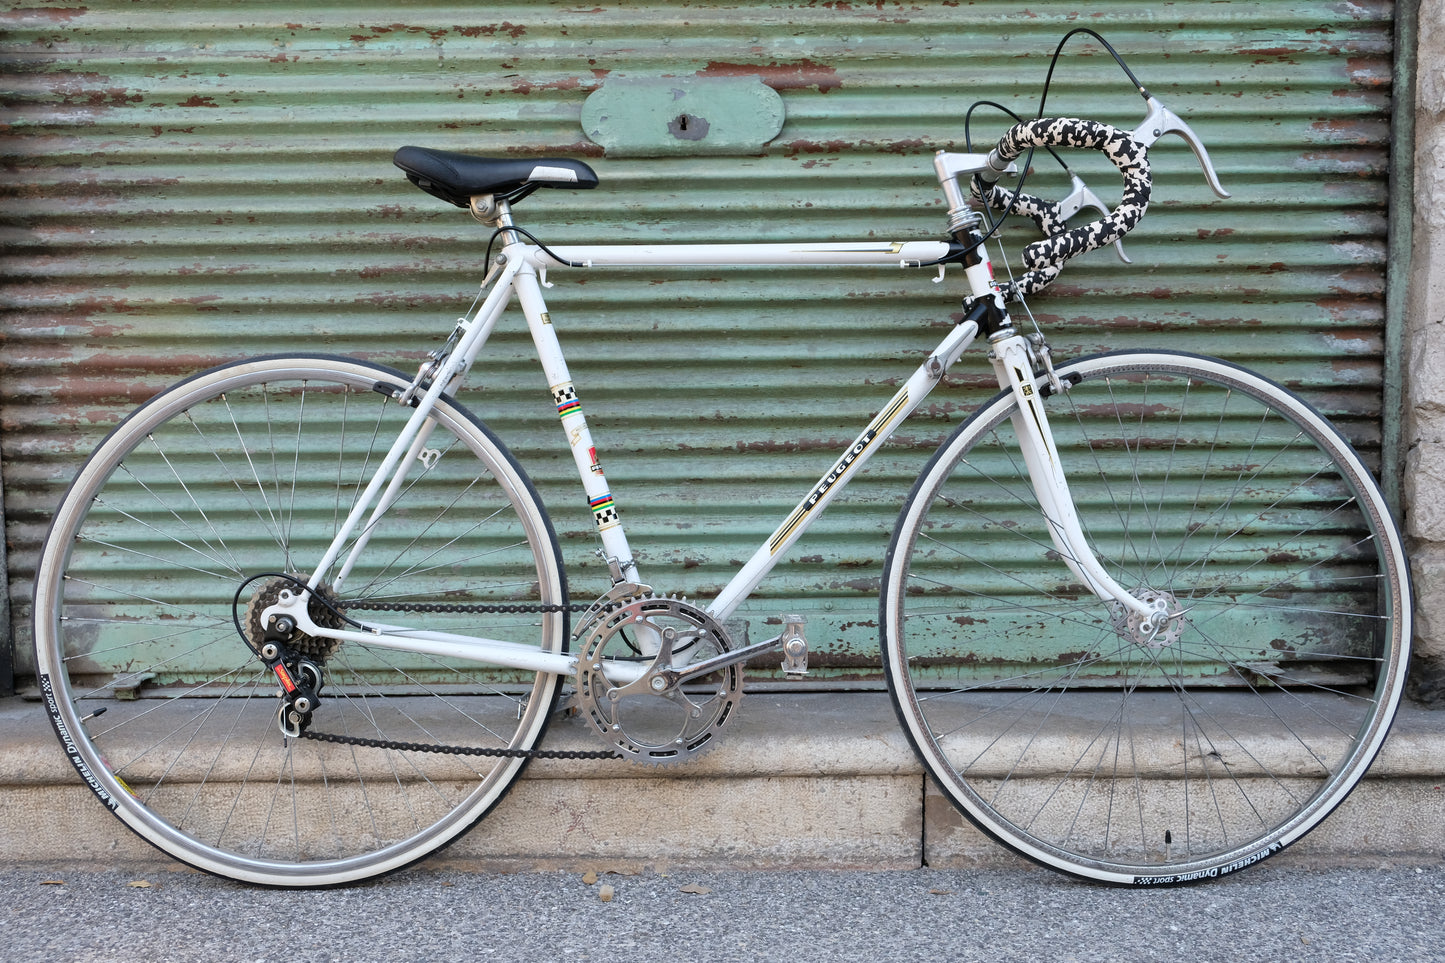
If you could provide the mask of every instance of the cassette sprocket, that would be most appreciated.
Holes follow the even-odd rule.
[[[244,618],[244,625],[252,648],[259,651],[266,630],[261,621],[261,612],[278,601],[283,590],[295,591],[305,585],[305,577],[299,573],[286,578],[277,577],[264,582],[247,603]],[[328,588],[313,589],[307,611],[316,625],[323,628],[344,628],[347,622],[336,610],[337,600]],[[323,665],[342,644],[338,640],[311,636],[298,631],[287,642],[288,647],[298,655]]]
[[[711,748],[720,729],[732,719],[742,694],[742,666],[734,664],[678,681],[676,674],[730,650],[725,629],[703,610],[681,599],[644,594],[604,607],[581,626],[578,635],[577,703],[580,713],[608,746],[618,749],[628,760],[661,766],[683,762]],[[624,666],[633,682],[616,681]]]

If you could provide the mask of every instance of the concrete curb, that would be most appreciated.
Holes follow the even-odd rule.
[[[1019,859],[972,828],[929,786],[883,693],[805,694],[749,692],[740,718],[718,749],[679,769],[646,769],[612,761],[538,761],[497,809],[462,839],[428,863],[476,871],[703,868],[816,869],[1019,866]],[[132,835],[95,800],[65,760],[38,701],[0,699],[0,843],[12,862],[140,866],[169,860]],[[1445,857],[1445,713],[1404,706],[1381,756],[1353,796],[1316,831],[1281,858],[1314,863],[1433,862]],[[563,719],[548,734],[548,748],[594,749],[594,741],[577,720]]]

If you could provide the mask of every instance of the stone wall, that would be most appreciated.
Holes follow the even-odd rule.
[[[1405,338],[1404,506],[1416,597],[1416,660],[1412,678],[1416,697],[1445,707],[1445,0],[1420,0],[1415,117],[1413,242]]]

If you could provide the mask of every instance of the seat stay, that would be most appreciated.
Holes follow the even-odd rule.
[[[522,265],[512,264],[504,267],[474,315],[459,325],[459,340],[437,371],[433,372],[430,386],[412,400],[414,410],[360,497],[356,501],[309,580],[307,585],[313,589],[323,584],[332,566],[342,560],[333,578],[331,589],[339,593],[346,577],[369,539],[372,528],[390,506],[404,478],[414,465],[423,446],[418,442],[430,432],[431,414],[440,398],[467,369],[481,349],[510,301],[513,278]],[[369,511],[371,516],[365,527],[358,531]]]

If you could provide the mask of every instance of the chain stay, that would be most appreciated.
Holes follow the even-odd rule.
[[[404,742],[315,732],[308,730],[301,730],[300,738],[330,743],[400,751],[487,757],[561,759],[621,759],[621,753],[608,750],[553,750],[458,746]],[[592,604],[526,603],[429,603],[375,602],[357,601],[338,601],[337,607],[343,610],[390,611],[432,613],[497,613],[502,614],[580,612],[590,609]]]
[[[468,614],[499,614],[581,612],[588,610],[592,605],[581,603],[432,603],[381,602],[357,600],[341,600],[335,606],[344,611],[356,610],[367,611],[389,611],[423,613]]]

